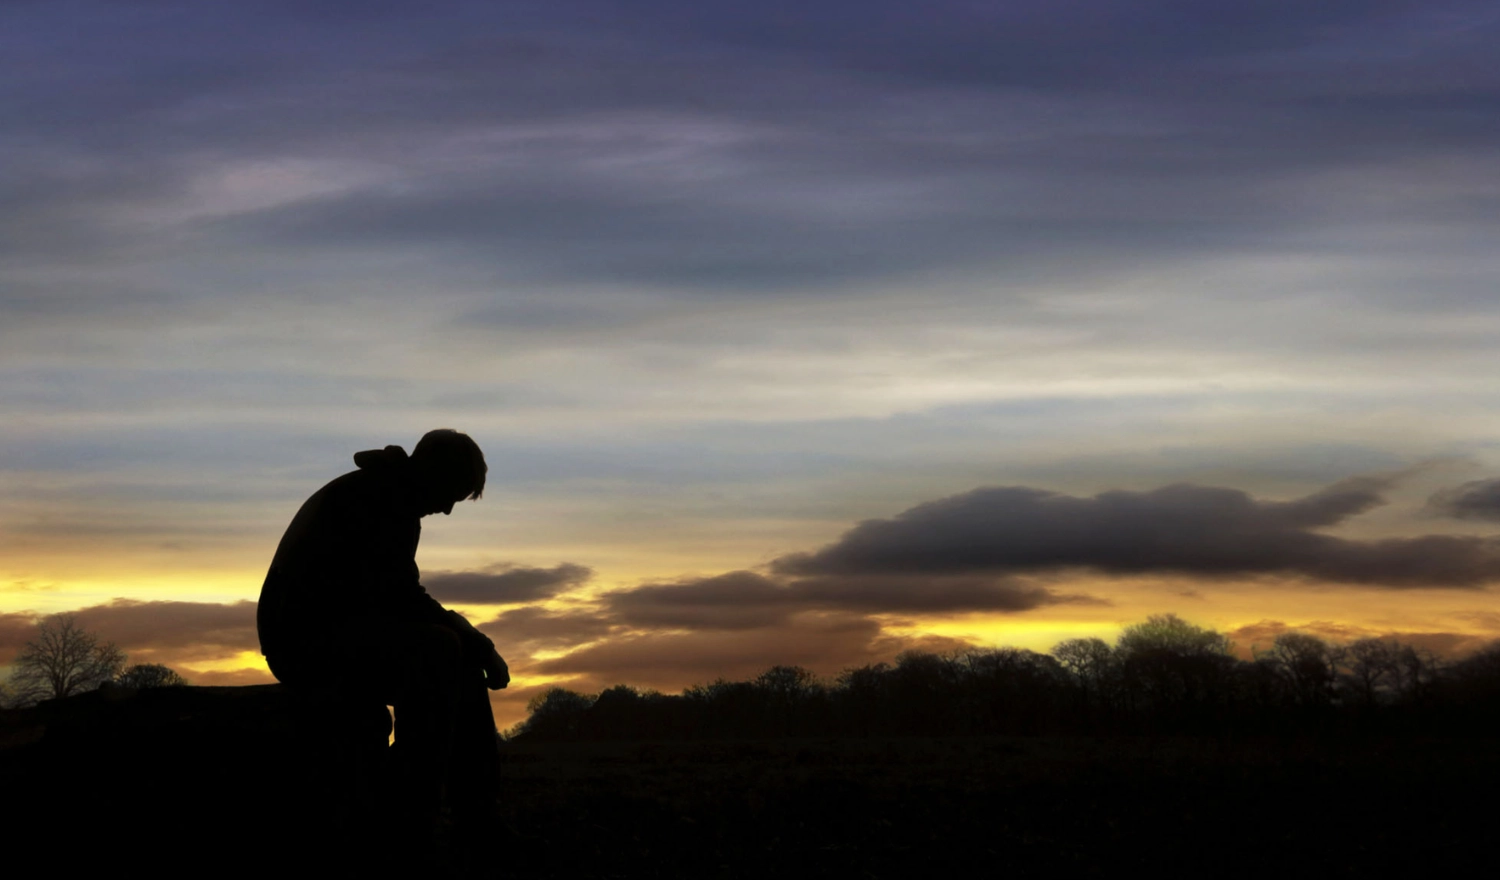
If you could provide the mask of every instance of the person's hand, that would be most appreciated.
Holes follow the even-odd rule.
[[[491,647],[482,665],[486,680],[487,687],[492,690],[499,690],[507,687],[510,680],[507,664],[499,654]]]
[[[492,690],[499,690],[508,687],[510,678],[507,664],[495,649],[491,639],[475,628],[464,616],[453,610],[447,610],[450,627],[459,634],[463,642],[464,658],[466,664],[477,663],[484,673],[487,687]]]

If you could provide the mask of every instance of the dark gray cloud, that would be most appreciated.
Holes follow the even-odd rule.
[[[654,4],[655,15],[632,16],[643,30],[691,35],[726,46],[796,55],[810,63],[834,64],[889,77],[974,86],[1050,87],[1108,83],[1123,76],[1137,86],[1144,80],[1178,74],[1204,61],[1295,49],[1341,37],[1354,44],[1376,42],[1383,28],[1421,27],[1427,7],[1411,2],[1337,2],[1310,7],[1288,1],[1245,6],[1194,3],[1189,0],[1087,0],[1060,5],[1039,3],[971,4],[946,2],[920,8],[894,2],[869,4],[837,0],[811,7],[786,1],[747,6],[730,2]],[[1478,13],[1478,4],[1462,4]]]
[[[1026,611],[1049,605],[1100,602],[1091,597],[1055,593],[1043,587],[996,578],[935,572],[924,577],[903,573],[862,572],[847,576],[825,576],[796,579],[775,578],[749,571],[737,571],[715,576],[608,592],[599,597],[602,606],[613,618],[628,626],[654,629],[747,630],[782,625],[803,612],[862,614],[912,614],[943,615],[985,611],[1008,613]]]
[[[1500,521],[1500,477],[1482,480],[1472,481],[1434,493],[1428,501],[1428,509],[1443,515],[1467,520]]]
[[[971,612],[1018,613],[1048,606],[1077,604],[1090,605],[1109,604],[1107,600],[1089,595],[1056,592],[1051,589],[1010,579],[968,575],[933,575],[916,576],[897,574],[883,576],[856,575],[812,577],[793,581],[791,589],[804,602],[813,607],[835,608],[877,614],[940,615]]]
[[[1392,587],[1480,587],[1500,577],[1500,541],[1484,537],[1436,535],[1363,541],[1323,534],[1313,529],[1334,525],[1384,502],[1381,492],[1388,480],[1357,477],[1291,502],[1261,501],[1240,490],[1180,484],[1145,492],[1109,491],[1087,499],[1026,487],[985,488],[919,505],[892,518],[863,521],[835,542],[815,552],[784,556],[771,566],[779,574],[793,577],[880,575],[895,573],[946,575],[986,573],[1008,575],[1086,568],[1113,575],[1174,574],[1213,577],[1284,575],[1326,581]]]
[[[631,589],[607,592],[601,598],[602,605],[624,622],[635,627],[660,628],[735,630],[760,628],[785,622],[802,605],[789,589],[765,576],[749,571],[736,571],[720,575],[665,584],[649,584]]]
[[[645,282],[711,295],[853,281],[959,265],[1026,267],[1136,261],[1140,252],[1251,247],[1274,235],[1302,235],[1304,207],[1268,184],[1296,170],[1440,154],[1492,144],[1500,74],[1491,52],[1497,25],[1478,1],[1225,5],[1170,0],[1063,3],[819,4],[658,3],[625,13],[609,3],[438,4],[442,12],[387,9],[356,22],[289,5],[246,12],[230,4],[159,4],[150,11],[104,3],[12,7],[5,39],[0,108],[19,137],[0,145],[0,221],[15,260],[113,265],[149,254],[248,253],[276,266],[306,254],[409,249],[512,280]],[[259,164],[273,188],[286,162],[305,163],[310,185],[352,161],[367,164],[376,178],[192,220],[133,220],[191,197],[206,177]],[[170,302],[206,285],[162,283],[112,297],[73,285],[6,284],[17,310],[74,289],[65,308],[92,313],[130,300]],[[1494,221],[1494,208],[1471,201],[1479,220]],[[507,313],[502,296],[474,314]],[[1347,209],[1331,191],[1319,210]],[[1417,208],[1407,198],[1384,216]]]
[[[1396,482],[1395,476],[1362,476],[1345,479],[1305,497],[1288,502],[1261,503],[1278,522],[1293,528],[1306,529],[1333,526],[1346,519],[1364,513],[1386,503],[1382,494]]]
[[[458,604],[506,604],[535,601],[552,597],[587,582],[594,572],[588,567],[571,563],[563,563],[551,568],[524,567],[501,563],[476,571],[441,571],[424,575],[423,582],[429,593],[440,601]]]

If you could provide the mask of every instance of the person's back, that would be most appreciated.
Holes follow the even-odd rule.
[[[413,464],[399,446],[355,454],[357,469],[330,482],[304,502],[280,542],[262,590],[256,617],[262,649],[274,671],[291,671],[298,664],[298,655],[317,649],[333,628],[367,617],[446,623],[446,613],[421,587],[415,557],[421,529]]]

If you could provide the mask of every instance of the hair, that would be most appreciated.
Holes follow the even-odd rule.
[[[477,499],[481,497],[487,473],[487,466],[482,452],[476,443],[467,435],[451,429],[444,428],[430,431],[421,438],[412,452],[411,458],[429,463],[446,478],[451,478],[455,486],[463,491],[467,499]]]

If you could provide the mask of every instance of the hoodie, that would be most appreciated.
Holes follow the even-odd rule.
[[[415,558],[421,530],[420,494],[412,462],[400,446],[388,446],[383,449],[363,451],[353,456],[357,469],[326,484],[302,505],[281,539],[264,584],[257,611],[257,626],[263,655],[283,658],[315,645],[330,632],[363,618],[390,619],[445,624],[448,612],[422,588]]]

